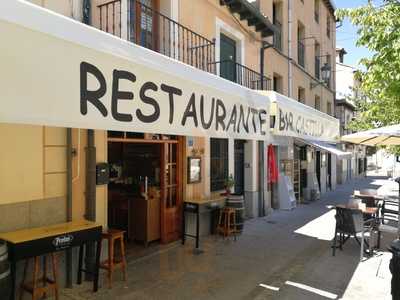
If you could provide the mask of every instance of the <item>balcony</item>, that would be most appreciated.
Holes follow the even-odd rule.
[[[135,0],[129,0],[125,1],[127,7],[123,7],[122,0],[114,0],[98,5],[99,29],[117,36],[121,38],[182,62],[202,70],[215,74],[216,72],[212,63],[215,61],[215,43],[157,11]]]
[[[302,65],[300,66],[305,67],[305,45],[300,41],[298,41],[298,61],[299,65]]]
[[[231,81],[251,89],[260,90],[271,90],[272,86],[271,79],[265,76],[261,76],[261,74],[245,66],[233,61],[227,60],[212,63],[213,66],[212,69],[219,69],[220,76]]]
[[[276,20],[275,19],[273,23],[276,29],[274,33],[273,40],[273,44],[275,48],[281,51],[282,49],[282,26],[280,22]]]

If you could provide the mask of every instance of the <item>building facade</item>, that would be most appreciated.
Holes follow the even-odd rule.
[[[335,28],[334,7],[330,1],[236,1],[212,0],[191,1],[175,0],[56,1],[34,0],[31,5],[17,1],[22,13],[26,14],[26,21],[12,19],[18,26],[13,27],[2,21],[4,33],[26,34],[33,44],[50,46],[38,53],[37,62],[29,56],[32,44],[9,38],[15,44],[3,45],[0,49],[9,59],[4,61],[11,70],[22,56],[25,70],[35,70],[35,76],[28,72],[20,78],[13,71],[3,78],[6,83],[13,79],[28,82],[28,88],[20,91],[26,98],[37,100],[48,115],[35,115],[35,106],[30,103],[32,115],[3,114],[0,127],[0,132],[7,140],[7,145],[1,149],[0,174],[2,185],[0,192],[0,232],[83,219],[95,220],[104,226],[127,229],[129,238],[147,243],[157,240],[167,243],[178,239],[181,233],[182,204],[184,200],[220,198],[229,177],[234,179],[234,191],[243,195],[247,218],[263,216],[275,208],[283,208],[279,203],[282,187],[268,183],[267,146],[273,144],[281,173],[291,178],[298,203],[311,199],[317,194],[334,189],[336,184],[336,157],[324,143],[333,143],[339,138],[333,113],[335,82],[334,74]],[[271,102],[292,115],[306,114],[317,130],[288,133],[274,129],[279,123],[279,111],[272,112]],[[56,83],[53,75],[43,69],[40,58],[52,65],[64,84]],[[104,182],[95,176],[106,163],[110,168],[109,182]],[[80,97],[80,114],[61,106]],[[61,25],[45,30],[39,22],[42,18]],[[15,110],[19,99],[14,90],[7,93],[7,98],[18,99],[8,106]],[[140,100],[132,115],[126,100]],[[144,213],[151,213],[151,225],[139,222]],[[208,224],[212,214],[204,214],[202,223]],[[42,82],[52,82],[39,91]],[[78,61],[80,65],[73,68],[68,65]],[[36,34],[21,29],[31,27]],[[99,94],[108,99],[99,102]],[[37,9],[36,4],[49,10]],[[128,92],[134,85],[135,93]],[[181,118],[177,122],[174,112]]]
[[[344,63],[344,58],[347,53],[344,48],[338,48],[336,51],[336,94],[335,113],[340,122],[340,134],[343,135],[354,133],[349,127],[350,122],[357,117],[357,113],[354,101],[363,97],[359,90],[360,83],[356,75],[357,69]],[[341,160],[337,162],[337,179],[338,183],[344,183],[351,179],[365,176],[367,170],[366,147],[361,145],[355,145],[348,143],[342,143],[341,147],[344,151],[348,151],[353,153],[352,157],[345,160]]]

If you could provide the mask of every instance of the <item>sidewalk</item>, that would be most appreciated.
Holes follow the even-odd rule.
[[[391,275],[388,269],[390,254],[384,252],[359,264],[359,246],[353,241],[348,241],[342,251],[338,251],[334,258],[331,254],[331,242],[334,232],[334,212],[326,206],[347,202],[354,189],[377,188],[382,185],[387,187],[388,181],[375,177],[370,177],[339,186],[336,191],[325,194],[321,200],[307,205],[302,205],[292,211],[277,211],[264,218],[251,219],[245,223],[245,231],[236,242],[232,240],[224,240],[218,236],[211,236],[200,240],[204,254],[194,255],[192,240],[182,247],[178,242],[165,250],[135,261],[128,262],[128,279],[126,283],[120,281],[120,273],[116,272],[113,289],[109,290],[106,286],[105,275],[101,276],[102,287],[97,294],[91,294],[89,284],[72,290],[65,289],[61,298],[67,300],[96,299],[117,299],[121,300],[146,299],[289,299],[297,300],[307,299],[390,299],[390,283]],[[389,241],[394,237],[387,237]]]

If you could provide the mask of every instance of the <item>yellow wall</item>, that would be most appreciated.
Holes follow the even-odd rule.
[[[43,150],[43,128],[38,126],[13,125],[5,124],[0,124],[0,135],[2,138],[2,145],[0,148],[0,204],[5,204],[40,199],[44,197]]]

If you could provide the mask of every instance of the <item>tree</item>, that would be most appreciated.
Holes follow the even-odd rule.
[[[382,5],[376,6],[370,0],[367,5],[352,9],[339,9],[336,13],[337,18],[341,20],[345,18],[349,18],[352,24],[357,27],[358,38],[356,44],[358,46],[363,46],[370,50],[373,54],[371,58],[361,58],[360,63],[363,67],[363,71],[358,71],[357,75],[361,83],[360,86],[361,93],[365,96],[359,99],[355,99],[355,103],[359,114],[359,117],[351,123],[351,127],[356,130],[363,130],[387,125],[400,124],[400,29],[400,0],[384,0]],[[396,152],[400,149],[392,149]]]

